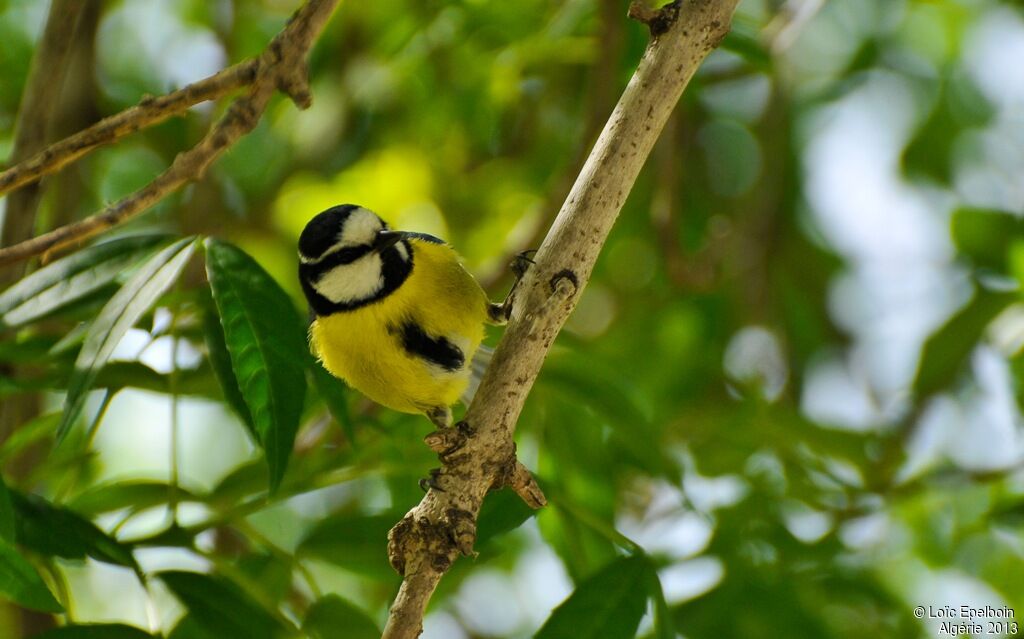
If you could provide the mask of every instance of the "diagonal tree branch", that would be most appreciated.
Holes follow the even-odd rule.
[[[136,105],[106,118],[83,130],[53,144],[0,173],[0,195],[36,181],[42,177],[56,172],[101,146],[112,143],[125,136],[186,112],[191,107],[205,101],[215,100],[253,82],[256,77],[258,59],[249,59],[222,70],[212,76],[188,85],[174,92],[158,97],[146,97]]]
[[[279,90],[287,94],[301,108],[309,107],[312,99],[307,80],[306,58],[313,43],[340,0],[306,0],[259,57],[253,61],[237,65],[199,83],[201,90],[199,94],[213,95],[236,82],[244,83],[248,74],[253,74],[250,92],[236,99],[227,112],[195,147],[178,155],[169,168],[144,187],[90,217],[9,247],[0,248],[0,266],[23,260],[90,237],[119,224],[150,207],[188,182],[200,179],[209,165],[240,138],[255,127],[274,93]],[[197,94],[186,89],[153,101],[170,99],[175,109],[187,108],[189,99],[194,99]],[[137,108],[144,114],[147,102],[143,101]],[[128,122],[129,130],[142,119]]]
[[[433,489],[390,531],[388,549],[390,562],[404,578],[383,634],[386,639],[405,639],[419,636],[427,604],[442,576],[459,556],[473,553],[478,512],[486,494],[493,488],[509,485],[533,507],[544,505],[544,498],[529,472],[516,460],[513,434],[521,409],[554,339],[575,306],[609,232],[661,130],[687,84],[706,55],[724,39],[738,0],[677,0],[655,12],[635,3],[629,13],[649,26],[653,38],[634,75],[610,117],[540,249],[535,264],[517,288],[513,316],[463,423],[458,427],[430,435],[426,442],[436,451],[458,450],[440,455],[444,468],[436,483],[442,490]]]

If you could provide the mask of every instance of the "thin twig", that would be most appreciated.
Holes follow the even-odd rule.
[[[255,61],[255,77],[247,94],[236,99],[226,113],[195,147],[178,155],[169,168],[144,187],[88,218],[59,228],[37,237],[0,250],[0,266],[23,260],[90,237],[119,224],[150,207],[187,183],[200,179],[209,165],[240,138],[255,127],[274,93],[279,90],[285,93],[302,109],[311,105],[306,66],[306,58],[311,46],[340,0],[307,0],[292,17],[287,25]]]
[[[169,118],[183,114],[192,106],[207,101],[215,100],[251,83],[256,79],[257,59],[249,59],[222,70],[211,76],[159,97],[146,96],[136,105],[104,119],[85,129],[51,145],[12,167],[0,173],[0,195],[36,181],[42,177],[54,173],[99,147],[112,143],[125,136],[160,123]]]
[[[471,554],[476,532],[476,519],[485,496],[493,487],[511,485],[531,506],[543,505],[544,497],[528,472],[515,458],[514,429],[527,395],[558,332],[574,308],[610,230],[660,132],[702,59],[725,38],[737,0],[677,0],[658,12],[643,14],[654,38],[612,114],[536,256],[536,262],[517,288],[512,318],[462,425],[428,437],[434,449],[448,449],[442,454],[443,472],[435,481],[441,490],[432,489],[389,533],[389,560],[404,579],[384,630],[385,639],[408,639],[420,635],[425,608],[442,576],[460,555]]]

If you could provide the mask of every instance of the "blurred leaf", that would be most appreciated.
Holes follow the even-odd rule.
[[[1010,304],[1020,298],[1018,293],[994,292],[978,287],[973,299],[925,342],[913,387],[915,397],[921,400],[950,386],[962,370],[968,358],[979,342],[991,321]]]
[[[308,611],[302,628],[304,633],[312,639],[379,639],[381,632],[377,625],[362,609],[334,594],[329,594],[316,601]]]
[[[402,517],[405,513],[396,513],[376,515],[341,513],[327,517],[316,524],[298,546],[297,554],[314,557],[367,576],[379,578],[397,578],[388,561],[386,554],[387,533]]]
[[[34,639],[153,639],[154,636],[136,627],[123,624],[80,624],[78,625],[70,625],[52,629],[35,636]]]
[[[130,546],[123,544],[96,527],[93,523],[70,510],[52,504],[38,495],[25,495],[12,490],[10,494],[16,514],[16,538],[18,543],[44,555],[73,559],[83,559],[88,556],[100,561],[138,569]]]
[[[19,605],[36,610],[53,613],[63,612],[63,608],[56,600],[32,565],[27,561],[11,546],[6,542],[0,539],[0,595]]]
[[[243,396],[231,365],[230,355],[225,341],[224,332],[211,300],[210,307],[203,310],[203,320],[204,336],[208,352],[208,358],[227,402],[248,429],[255,442],[260,440],[251,414]]]
[[[1001,273],[1007,273],[1007,255],[1009,247],[1013,242],[1024,238],[1024,218],[1003,211],[969,208],[961,208],[953,212],[951,219],[951,232],[954,243],[958,251],[973,262],[976,266],[993,269]]]
[[[278,617],[270,613],[232,583],[221,577],[191,572],[169,571],[156,574],[188,609],[196,624],[211,632],[216,637],[244,637],[248,639],[271,639],[283,636],[287,633],[286,627]]]
[[[9,490],[0,474],[0,542],[14,543],[16,534],[15,530],[15,514]]]
[[[531,508],[511,489],[506,488],[487,495],[481,508],[478,518],[476,544],[480,546],[498,536],[516,529],[538,512]]]
[[[143,257],[149,254],[155,246],[168,240],[167,235],[141,235],[116,239],[91,246],[50,264],[27,276],[0,294],[0,328],[18,326],[35,321],[106,286]]]
[[[959,155],[963,154],[963,132],[976,127],[982,127],[991,120],[995,110],[988,102],[970,74],[956,64],[953,71],[946,71],[933,91],[938,91],[935,105],[924,122],[920,125],[903,152],[903,166],[912,177],[923,175],[942,184],[950,184],[953,168]]]
[[[652,567],[647,558],[640,556],[630,556],[617,559],[580,584],[570,596],[556,608],[536,635],[536,639],[630,639],[634,636],[645,610]]]
[[[204,626],[198,621],[195,615],[191,613],[187,613],[178,622],[168,636],[168,639],[223,639],[223,635],[218,634]]]
[[[666,600],[658,573],[652,569],[648,574],[648,590],[651,594],[653,602],[655,638],[660,639],[676,639],[677,634],[672,616]]]
[[[316,391],[326,406],[331,415],[343,430],[348,441],[351,445],[355,445],[355,433],[354,424],[346,400],[348,389],[342,381],[329,373],[321,364],[310,357],[312,362],[310,367],[314,385]]]
[[[61,417],[61,412],[54,412],[41,415],[19,426],[0,447],[0,461],[6,460],[21,453],[27,448],[52,435]]]
[[[596,416],[607,421],[615,435],[615,443],[621,447],[620,453],[627,455],[629,460],[652,474],[670,474],[674,466],[658,442],[657,429],[636,398],[631,385],[613,372],[594,361],[582,358],[571,361],[567,358],[553,358],[548,360],[541,374],[540,382],[557,390],[560,398],[574,405],[576,411],[581,404],[591,408]]]
[[[737,14],[733,19],[731,28],[722,42],[722,48],[738,55],[755,69],[768,72],[772,67],[772,55],[764,46],[760,31],[761,27],[758,23],[741,15]]]
[[[107,363],[97,375],[92,387],[117,391],[127,387],[167,394],[175,393],[179,395],[202,397],[213,399],[216,392],[211,388],[210,369],[203,366],[199,368],[179,368],[173,377],[169,374],[161,373],[140,362],[129,362],[118,361]]]
[[[70,508],[84,515],[92,516],[128,508],[138,511],[168,502],[172,488],[165,482],[142,480],[116,482],[92,486],[71,501]],[[195,500],[195,496],[179,486],[176,490],[178,500],[183,501]]]
[[[207,272],[234,372],[254,422],[260,442],[266,453],[272,492],[280,485],[291,453],[306,392],[304,367],[309,356],[303,329],[289,297],[253,259],[236,247],[211,238],[206,241]]]
[[[257,584],[261,593],[272,600],[281,601],[287,598],[292,589],[293,566],[289,559],[283,556],[260,551],[255,551],[238,559],[237,564],[239,571],[245,575],[250,583]]]
[[[37,363],[48,356],[51,348],[57,341],[53,336],[45,335],[30,335],[24,337],[14,336],[10,339],[5,338],[0,344],[0,361],[14,363]]]
[[[69,383],[62,420],[57,433],[58,442],[63,439],[83,408],[89,389],[121,339],[152,306],[177,278],[191,256],[195,246],[193,238],[186,238],[166,247],[147,261],[106,304],[90,327],[75,364],[75,371]]]
[[[241,464],[225,476],[210,493],[209,502],[214,505],[229,506],[241,500],[245,497],[265,489],[268,481],[268,473],[266,464],[262,460],[256,459]]]

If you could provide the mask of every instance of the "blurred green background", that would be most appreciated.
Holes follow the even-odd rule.
[[[617,618],[593,637],[934,637],[945,619],[915,617],[914,606],[1006,606],[1024,613],[1024,442],[1019,401],[1024,390],[1024,304],[1024,10],[1019,2],[984,0],[744,0],[723,47],[712,53],[691,83],[634,188],[573,317],[555,345],[518,425],[519,457],[537,473],[551,503],[534,517],[504,492],[488,498],[476,560],[460,559],[433,598],[425,638],[532,637],[573,590],[584,612],[565,607],[562,619]],[[416,483],[437,461],[421,441],[429,422],[384,410],[321,379],[307,397],[291,465],[281,490],[267,498],[266,463],[214,377],[202,325],[210,304],[199,258],[121,341],[65,442],[53,445],[67,381],[84,332],[124,277],[31,323],[0,328],[0,462],[20,526],[8,562],[35,570],[66,611],[59,616],[0,601],[0,637],[28,637],[62,623],[123,623],[177,639],[228,636],[286,635],[303,625],[312,637],[374,637],[400,582],[385,560],[385,533],[422,495]],[[386,1],[342,3],[311,55],[312,108],[302,112],[278,95],[257,127],[193,184],[109,235],[151,232],[222,237],[252,255],[306,313],[296,276],[295,240],[308,219],[331,204],[355,201],[400,227],[448,238],[496,300],[509,289],[509,257],[539,243],[648,42],[645,27],[625,19],[625,0]],[[299,3],[295,0],[112,0],[92,3],[71,45],[75,62],[57,108],[57,137],[260,52]],[[227,99],[104,148],[46,181],[37,231],[82,218],[148,182],[203,135]],[[0,159],[10,155],[18,105],[48,2],[0,0]],[[561,630],[552,619],[541,636],[584,636]],[[623,580],[637,595],[608,593]]]

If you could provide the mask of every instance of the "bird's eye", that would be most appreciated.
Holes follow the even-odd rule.
[[[331,261],[340,264],[347,264],[353,262],[366,254],[370,251],[370,247],[363,245],[357,246],[343,248],[336,252]]]

